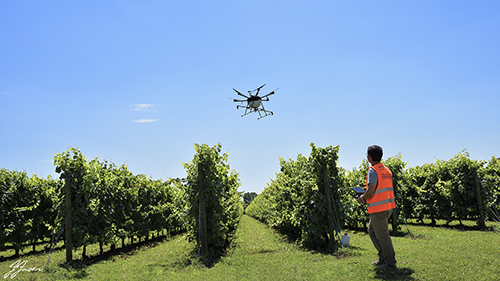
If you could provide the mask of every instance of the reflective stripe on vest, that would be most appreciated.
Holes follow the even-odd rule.
[[[368,203],[368,207],[370,208],[371,207],[375,207],[386,204],[391,202],[395,202],[395,199],[394,198],[390,198],[385,200],[384,200],[373,203]]]
[[[392,173],[390,170],[380,163],[378,163],[370,168],[373,168],[377,175],[377,186],[376,190],[374,194],[371,198],[366,199],[368,206],[368,214],[376,213],[393,209],[395,208],[395,199],[393,190],[392,179]],[[367,190],[368,188],[368,181],[367,183]]]

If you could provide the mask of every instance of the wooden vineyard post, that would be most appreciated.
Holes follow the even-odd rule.
[[[480,186],[479,182],[476,168],[474,166],[473,171],[473,173],[475,182],[477,199],[477,203],[479,208],[480,218],[480,225],[481,229],[485,230],[486,229],[485,220],[485,216],[483,210],[482,198],[481,195]]]
[[[72,232],[71,209],[71,192],[70,177],[66,175],[65,180],[65,231],[66,237],[65,235],[66,245],[66,262],[71,262],[72,260]]]
[[[207,256],[208,248],[207,232],[206,213],[205,191],[204,182],[204,171],[203,166],[198,165],[198,172],[199,194],[199,218],[200,220],[199,225],[200,239],[199,243],[201,243],[201,255],[205,257]]]
[[[393,210],[392,217],[392,228],[395,234],[397,232],[398,228],[398,210],[398,206],[395,206],[397,207]],[[393,178],[393,193],[396,197],[397,191],[396,187],[397,185],[397,180],[394,180]]]
[[[327,213],[329,217],[328,221],[329,231],[329,246],[333,248],[334,242],[334,229],[333,218],[334,218],[333,214],[331,198],[331,192],[329,183],[328,178],[328,173],[327,169],[326,162],[322,162],[323,178],[324,185],[325,195],[327,199]]]

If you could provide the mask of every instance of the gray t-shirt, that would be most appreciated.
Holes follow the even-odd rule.
[[[377,184],[378,182],[378,177],[376,171],[374,169],[370,168],[368,172],[368,180],[367,178],[368,183],[373,183]]]

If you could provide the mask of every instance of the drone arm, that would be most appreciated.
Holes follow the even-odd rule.
[[[265,84],[261,86],[256,89],[257,93],[256,92],[256,97],[258,95],[260,91],[266,84]]]
[[[250,98],[246,96],[241,93],[237,90],[233,88],[234,91],[239,95],[246,98]]]
[[[274,92],[276,91],[280,88],[277,88],[277,89],[273,91],[268,94],[263,96],[262,98],[267,97],[276,93]]]

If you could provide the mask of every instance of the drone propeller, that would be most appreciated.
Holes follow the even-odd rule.
[[[262,96],[262,98],[268,97],[269,96],[275,94],[275,91],[276,91],[280,88],[278,88],[275,90],[266,95]]]
[[[265,84],[252,91],[253,92],[257,91],[256,95],[254,96],[258,96],[259,93],[261,89],[262,88],[267,84]]]
[[[244,97],[248,99],[249,97],[246,96],[241,93],[237,90],[233,88],[234,91],[239,95]]]
[[[232,101],[237,102],[245,102],[248,100],[239,100],[235,99]]]
[[[275,94],[275,92],[273,91],[268,94],[261,97],[263,98],[267,97],[274,94]]]

